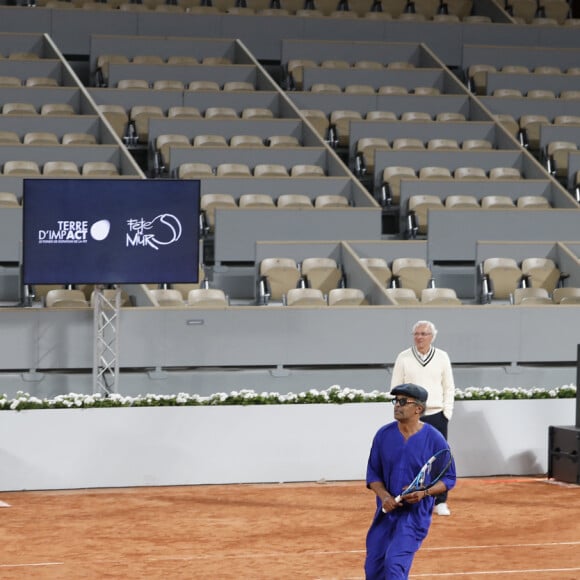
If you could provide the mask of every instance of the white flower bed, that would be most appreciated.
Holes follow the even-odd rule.
[[[182,406],[258,405],[311,404],[376,403],[390,400],[390,395],[383,391],[368,392],[358,389],[342,388],[335,384],[324,391],[312,389],[297,394],[291,393],[285,394],[263,392],[259,394],[252,390],[233,391],[229,393],[217,393],[207,396],[182,393],[170,395],[149,394],[132,397],[115,394],[107,396],[99,394],[89,395],[71,393],[48,399],[42,399],[20,391],[15,398],[9,398],[5,395],[0,395],[0,410],[83,408],[140,407]],[[574,398],[576,394],[576,385],[565,385],[551,389],[535,388],[530,389],[512,388],[470,387],[456,390],[455,400],[498,400]]]

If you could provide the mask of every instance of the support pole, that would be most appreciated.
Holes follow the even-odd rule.
[[[114,295],[110,298],[104,295],[102,286],[95,286],[94,301],[94,333],[93,366],[93,393],[107,396],[118,391],[118,374],[119,368],[118,351],[119,325],[121,302],[121,289],[116,286]]]

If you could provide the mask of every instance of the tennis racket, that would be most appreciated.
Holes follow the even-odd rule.
[[[405,490],[399,495],[394,498],[395,502],[399,503],[404,496],[417,491],[430,489],[433,486],[444,476],[453,462],[453,458],[450,449],[442,449],[429,458],[427,462],[423,465],[413,480]]]

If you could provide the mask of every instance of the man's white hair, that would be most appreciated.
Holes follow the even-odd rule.
[[[418,328],[422,326],[428,326],[431,332],[433,337],[432,340],[434,341],[437,335],[437,330],[434,324],[430,321],[425,320],[421,320],[416,322],[413,326],[412,330],[413,334],[417,329]]]

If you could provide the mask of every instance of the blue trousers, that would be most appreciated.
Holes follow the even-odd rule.
[[[404,580],[408,578],[415,554],[421,546],[422,539],[418,539],[417,531],[410,521],[407,514],[395,511],[394,513],[384,514],[378,514],[368,532],[366,545],[365,576],[366,580]]]

